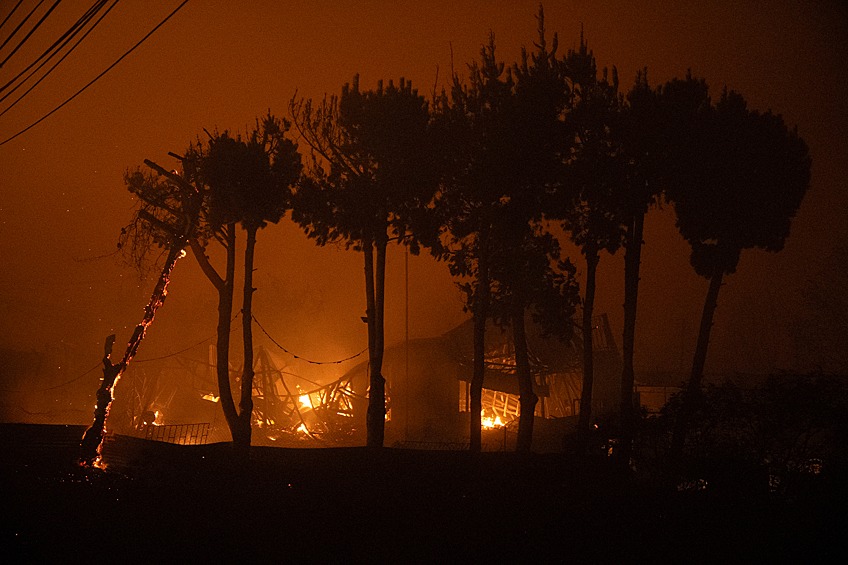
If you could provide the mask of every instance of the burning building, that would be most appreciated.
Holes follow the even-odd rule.
[[[473,352],[471,319],[440,336],[406,341],[385,349],[383,373],[387,381],[386,445],[433,448],[459,448],[467,444]],[[331,383],[321,384],[290,372],[266,349],[260,346],[255,353],[253,436],[255,444],[308,447],[364,444],[365,418],[368,400],[368,363],[367,358]],[[567,342],[544,336],[535,324],[528,324],[528,341],[535,392],[539,398],[534,416],[540,419],[536,429],[540,434],[552,424],[566,422],[578,414],[582,385],[582,344],[578,336]],[[483,394],[483,424],[492,449],[505,449],[513,438],[519,414],[519,395],[511,331],[489,324],[486,335],[486,365]],[[599,417],[614,411],[618,404],[621,363],[606,315],[597,316],[594,323],[595,377],[592,413]],[[200,375],[211,370],[214,355],[210,354],[210,364],[198,365],[190,380],[194,397],[202,394],[203,414],[215,413],[208,436],[210,441],[225,441],[229,439],[212,391],[214,379]],[[136,417],[135,434],[154,439],[165,434],[181,434],[185,424],[178,430],[148,429],[163,423],[158,421],[143,423]],[[170,402],[160,403],[170,414],[175,412],[173,391],[169,392]],[[156,403],[147,401],[135,408],[136,416]],[[235,385],[241,370],[232,367],[231,378]],[[164,423],[175,425],[171,417]],[[206,387],[196,385],[202,380]]]
[[[434,446],[467,443],[473,353],[472,324],[470,320],[440,336],[413,340],[387,348],[384,355],[383,373],[387,381],[387,444]],[[539,398],[535,415],[542,420],[564,419],[578,415],[582,386],[582,346],[578,337],[567,343],[553,337],[545,337],[536,324],[528,324],[528,339],[535,392]],[[486,367],[483,389],[483,426],[501,430],[505,439],[519,415],[518,388],[511,331],[490,324],[486,333]],[[595,380],[592,412],[600,417],[613,411],[618,407],[621,364],[606,314],[595,318],[593,341],[595,353]],[[367,362],[363,362],[346,374],[354,390],[360,391],[368,383]]]

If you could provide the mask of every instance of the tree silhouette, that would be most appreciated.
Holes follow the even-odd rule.
[[[525,311],[531,307],[537,320],[547,321],[551,330],[564,335],[569,328],[566,320],[573,312],[573,271],[552,269],[560,251],[553,237],[540,231],[536,222],[542,217],[541,198],[562,163],[560,140],[564,137],[561,117],[566,99],[555,56],[556,36],[550,52],[545,39],[543,13],[539,10],[539,39],[532,54],[523,49],[520,63],[508,68],[496,58],[494,36],[481,48],[480,59],[470,65],[467,85],[455,73],[450,93],[443,93],[435,106],[434,128],[441,137],[439,145],[447,157],[443,169],[442,186],[435,203],[435,213],[441,217],[442,237],[433,252],[438,258],[447,260],[453,276],[466,280],[458,284],[466,296],[466,309],[473,313],[474,356],[470,395],[470,450],[481,450],[481,421],[486,322],[490,317],[503,326],[512,325],[520,393],[519,450],[529,451],[532,438],[533,413],[537,399],[533,390],[525,334]]]
[[[568,144],[571,148],[567,170],[560,181],[554,185],[553,197],[546,207],[549,218],[559,219],[574,244],[578,246],[586,261],[586,274],[582,313],[583,375],[578,426],[578,434],[581,444],[585,444],[591,427],[594,374],[593,343],[593,320],[597,270],[602,250],[614,255],[622,243],[623,229],[622,206],[617,202],[623,183],[619,146],[612,132],[621,109],[616,68],[612,68],[612,80],[605,68],[599,78],[595,58],[581,34],[579,50],[570,50],[562,61],[563,73],[570,86],[567,112]]]
[[[505,197],[516,180],[514,167],[515,147],[511,137],[516,128],[513,93],[514,84],[511,71],[496,57],[494,36],[490,34],[489,42],[480,49],[480,61],[469,64],[468,84],[464,84],[458,74],[454,74],[449,94],[444,92],[435,105],[434,129],[445,160],[442,169],[441,189],[437,196],[434,209],[443,231],[441,239],[433,250],[435,257],[446,261],[453,276],[465,280],[457,284],[466,296],[465,308],[473,313],[473,366],[470,387],[470,451],[481,451],[482,393],[485,370],[485,344],[486,322],[490,317],[492,285],[490,270],[491,256],[496,248],[492,233],[497,220],[497,210],[505,204]]]
[[[246,140],[228,133],[209,135],[208,143],[197,142],[191,145],[184,156],[174,155],[182,161],[182,176],[170,172],[152,162],[145,161],[157,174],[128,173],[125,178],[128,189],[139,198],[139,209],[132,224],[123,230],[121,241],[126,254],[140,267],[148,255],[165,244],[172,227],[170,218],[184,213],[179,191],[190,187],[198,193],[201,202],[196,225],[188,242],[199,265],[218,293],[218,308],[216,366],[220,402],[235,445],[241,449],[250,446],[252,402],[252,352],[251,313],[253,248],[257,231],[269,221],[278,222],[287,208],[289,188],[299,175],[301,165],[295,145],[284,137],[289,125],[269,114],[256,124]],[[248,243],[245,253],[245,284],[243,322],[245,338],[245,375],[241,383],[239,409],[233,400],[229,371],[229,350],[235,282],[237,223],[242,223],[248,233]],[[223,274],[214,267],[206,251],[213,241],[221,245],[226,255]]]
[[[516,451],[525,453],[531,450],[535,408],[538,398],[534,389],[534,378],[531,370],[526,333],[526,313],[531,312],[533,321],[541,326],[544,333],[555,335],[563,340],[570,337],[572,329],[571,321],[579,301],[579,288],[574,277],[575,269],[568,260],[559,261],[559,247],[556,239],[549,233],[540,232],[526,220],[523,225],[504,219],[493,232],[490,274],[492,285],[490,306],[492,318],[501,326],[511,326],[519,391],[520,412]],[[497,217],[520,216],[520,211],[506,206]]]
[[[646,69],[637,73],[636,81],[627,94],[613,132],[619,144],[623,180],[618,198],[624,224],[624,315],[622,345],[623,366],[621,384],[620,419],[620,445],[617,458],[624,465],[629,464],[636,417],[634,402],[634,369],[633,365],[640,266],[645,214],[661,195],[661,183],[664,160],[664,131],[662,127],[661,99],[658,92],[649,86]]]
[[[212,231],[223,234],[228,257],[225,279],[211,270],[205,254],[200,253],[199,260],[204,271],[219,291],[219,340],[223,331],[222,316],[231,314],[233,285],[230,278],[234,270],[235,224],[240,223],[246,233],[242,315],[244,362],[238,411],[231,396],[229,378],[222,382],[222,369],[219,359],[218,375],[222,406],[236,446],[242,448],[250,446],[251,435],[253,371],[252,306],[254,258],[257,231],[270,223],[277,223],[283,216],[289,206],[292,188],[300,176],[301,164],[297,146],[285,136],[290,126],[288,122],[275,117],[269,113],[256,123],[255,127],[246,138],[226,132],[210,137],[207,150],[196,153],[193,157],[197,177],[209,191],[209,220]],[[226,363],[223,370],[229,371]]]
[[[675,147],[690,148],[688,160],[683,154],[676,161],[682,165],[672,175],[667,194],[674,204],[680,233],[692,246],[690,261],[698,274],[709,280],[691,372],[686,388],[682,413],[675,428],[673,450],[678,454],[684,445],[687,423],[700,393],[710,334],[719,293],[724,276],[735,272],[743,249],[756,248],[774,252],[781,251],[789,234],[791,223],[809,186],[811,162],[807,147],[796,131],[788,129],[781,116],[748,109],[746,102],[738,93],[725,89],[717,104],[687,128],[678,120],[677,132],[695,131],[692,143],[677,141]],[[668,94],[686,89],[683,81],[667,85]]]
[[[335,240],[363,253],[364,262],[369,354],[369,402],[367,414],[367,446],[383,446],[386,411],[385,380],[383,376],[385,268],[388,242],[393,238],[408,245],[414,254],[420,249],[414,227],[420,219],[435,190],[435,170],[430,164],[428,104],[409,81],[402,79],[396,86],[391,80],[386,87],[381,80],[375,90],[361,91],[357,74],[352,83],[344,85],[340,97],[326,97],[317,105],[310,100],[291,100],[290,110],[295,126],[313,153],[308,175],[300,185],[294,200],[293,217],[320,246]]]
[[[530,309],[536,322],[541,323],[545,331],[563,338],[571,335],[571,321],[578,298],[578,289],[571,261],[559,261],[559,247],[556,239],[542,228],[543,201],[551,186],[561,175],[565,155],[570,148],[564,116],[567,107],[569,90],[564,80],[563,67],[556,58],[557,38],[555,33],[549,51],[544,24],[544,12],[540,5],[537,17],[538,37],[533,53],[522,50],[521,61],[512,68],[515,81],[513,99],[515,115],[510,140],[514,147],[510,163],[515,172],[502,206],[498,208],[494,232],[497,250],[492,259],[492,278],[495,283],[494,303],[505,302],[513,332],[516,367],[519,380],[520,410],[517,451],[530,452],[537,395],[534,391],[526,340],[525,312]]]

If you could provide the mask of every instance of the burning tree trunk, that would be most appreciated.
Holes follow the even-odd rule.
[[[103,362],[103,377],[98,391],[93,423],[86,431],[82,439],[79,463],[84,466],[94,466],[100,458],[100,449],[105,431],[105,424],[114,395],[114,388],[123,372],[137,352],[141,342],[157,311],[167,297],[167,289],[171,273],[178,259],[185,255],[183,248],[186,241],[183,237],[178,244],[172,246],[149,302],[145,309],[145,314],[141,322],[135,329],[120,363],[112,364],[110,358],[115,335],[109,336],[106,341]]]
[[[194,233],[200,212],[200,195],[195,187],[178,175],[167,170],[149,160],[145,160],[145,164],[169,179],[176,189],[175,193],[180,205],[179,208],[164,206],[169,217],[162,219],[143,209],[138,212],[138,218],[148,224],[152,230],[158,230],[169,246],[169,251],[141,322],[137,325],[129,342],[121,362],[117,364],[111,363],[111,352],[115,339],[114,335],[108,337],[105,346],[103,362],[103,378],[97,393],[97,401],[92,425],[87,429],[81,441],[79,462],[84,466],[94,466],[100,458],[100,450],[110,407],[114,397],[114,387],[138,350],[148,328],[153,321],[156,312],[163,303],[167,295],[167,289],[172,271],[177,261],[185,255],[184,249],[188,244]],[[148,195],[140,192],[138,196],[143,199]]]

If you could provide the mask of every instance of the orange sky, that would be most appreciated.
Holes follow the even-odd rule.
[[[455,66],[461,73],[493,30],[501,56],[511,62],[535,37],[536,1],[431,1],[240,2],[191,0],[171,21],[93,87],[35,128],[0,148],[0,347],[30,350],[61,341],[85,368],[98,362],[104,337],[115,331],[121,344],[139,320],[153,283],[143,282],[115,256],[96,259],[113,251],[120,227],[129,221],[133,203],[122,184],[122,173],[150,158],[166,166],[177,166],[167,151],[181,152],[204,129],[244,129],[266,109],[284,116],[291,95],[317,96],[336,91],[357,72],[366,88],[380,79],[406,77],[426,93],[449,76],[452,45]],[[809,143],[813,159],[813,181],[785,250],[779,254],[744,252],[738,273],[727,278],[720,300],[707,371],[758,371],[790,367],[796,362],[789,333],[801,289],[830,247],[848,236],[845,162],[848,155],[846,12],[834,2],[760,2],[716,1],[701,3],[568,1],[546,3],[547,28],[560,34],[560,50],[577,44],[581,24],[600,65],[617,65],[625,89],[644,65],[654,84],[685,73],[687,68],[706,78],[716,96],[724,84],[744,94],[754,108],[782,113]],[[289,348],[316,359],[344,357],[366,346],[361,257],[332,247],[317,249],[289,220],[260,232],[257,253],[255,312],[261,323]],[[676,369],[689,364],[706,284],[688,266],[688,248],[675,233],[672,210],[651,213],[645,239],[637,337],[637,366],[643,369]],[[38,119],[98,74],[179,4],[178,0],[123,1],[72,56],[16,108],[0,118],[0,142]],[[176,267],[170,295],[137,359],[167,354],[215,334],[215,294],[190,257]],[[410,329],[413,337],[439,334],[464,320],[460,298],[444,266],[425,258],[410,258]],[[63,3],[40,32],[0,72],[4,81],[16,72],[13,62],[28,62],[90,5],[80,0]],[[388,264],[387,343],[403,340],[403,255],[392,249]],[[622,259],[602,259],[598,310],[610,312],[616,333],[621,332]],[[12,3],[3,2],[0,17],[4,17]]]

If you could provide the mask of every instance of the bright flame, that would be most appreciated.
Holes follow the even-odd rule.
[[[299,401],[302,407],[309,409],[312,409],[313,407],[309,394],[304,394],[299,397]]]
[[[497,415],[493,418],[489,416],[485,416],[481,410],[481,429],[492,429],[505,427],[499,415],[498,417]]]
[[[296,431],[300,433],[308,434],[309,432],[305,425],[306,424],[301,423],[301,424],[297,429]]]
[[[202,399],[216,403],[219,402],[220,398],[219,396],[216,396],[212,393],[202,394]]]

